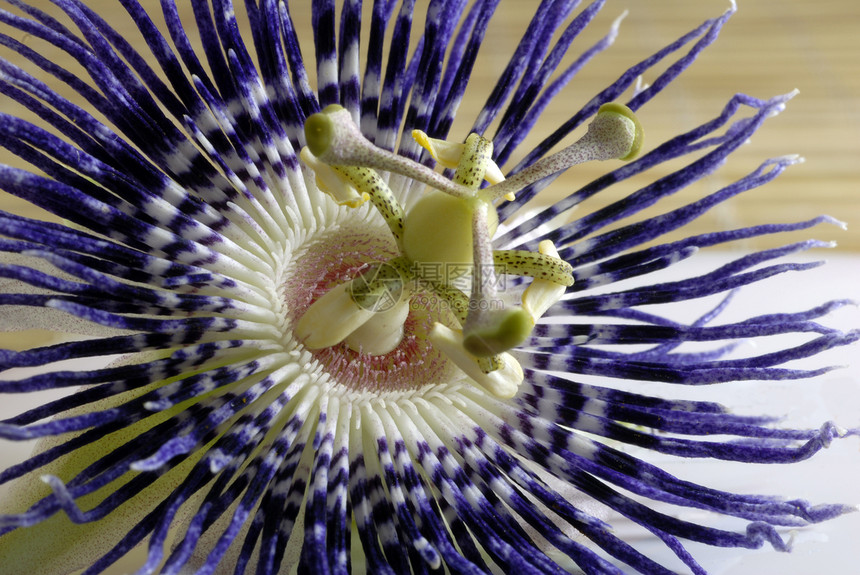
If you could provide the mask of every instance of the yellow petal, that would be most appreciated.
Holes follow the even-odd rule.
[[[453,143],[430,137],[421,130],[416,129],[412,131],[412,138],[422,147],[429,152],[434,159],[445,168],[455,169],[458,167],[460,159],[465,149],[464,143]]]
[[[352,208],[359,207],[369,199],[369,195],[365,193],[359,193],[347,178],[342,175],[330,166],[320,161],[305,146],[300,153],[300,157],[304,163],[314,171],[317,187],[328,195],[339,205],[345,205]]]

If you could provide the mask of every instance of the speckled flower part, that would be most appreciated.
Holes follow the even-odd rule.
[[[641,215],[642,210],[713,173],[792,97],[735,96],[711,119],[663,142],[649,142],[633,157],[634,115],[680,75],[716,37],[735,7],[631,66],[551,133],[538,118],[579,71],[613,43],[621,21],[571,63],[564,53],[605,4],[546,0],[539,5],[484,106],[466,133],[450,129],[498,1],[432,0],[419,20],[413,1],[376,0],[364,14],[359,0],[314,0],[311,23],[293,21],[286,1],[189,0],[192,17],[181,19],[175,1],[119,0],[138,30],[114,29],[95,1],[51,0],[65,14],[62,21],[21,0],[0,12],[0,44],[20,55],[23,68],[0,60],[0,93],[41,117],[40,125],[0,112],[0,146],[32,167],[0,166],[0,188],[55,215],[54,223],[0,212],[0,327],[46,327],[87,337],[23,351],[0,350],[0,394],[56,392],[51,399],[0,423],[2,441],[40,440],[32,457],[0,472],[9,489],[0,505],[0,570],[5,574],[102,573],[134,547],[146,549],[138,574],[415,573],[671,573],[670,569],[619,537],[607,521],[609,510],[646,528],[696,574],[707,572],[683,546],[689,540],[725,548],[788,547],[786,530],[839,517],[855,507],[724,491],[677,478],[648,459],[652,454],[781,465],[807,459],[834,440],[858,433],[828,422],[817,429],[780,428],[777,414],[739,415],[716,403],[622,391],[618,382],[660,382],[682,386],[814,377],[831,369],[822,362],[791,363],[858,340],[858,331],[840,332],[818,321],[847,300],[724,323],[719,316],[743,286],[816,265],[782,258],[828,244],[811,240],[743,255],[703,275],[671,280],[663,272],[708,247],[835,222],[828,217],[663,239],[718,204],[773,180],[797,158],[770,158],[746,176],[658,216]],[[604,173],[547,207],[539,193],[576,162],[608,159]],[[576,205],[634,177],[641,187],[605,208],[581,216]],[[774,351],[737,353],[737,342],[804,333],[805,342]],[[711,312],[683,321],[668,319],[672,304],[723,295]],[[734,532],[685,519],[684,508],[737,518],[747,524]],[[474,258],[464,270],[436,272],[434,256],[449,248]],[[629,115],[629,142],[597,127],[606,110]],[[346,138],[331,152],[310,136],[318,120]],[[390,318],[362,306],[394,292],[398,295]],[[80,66],[68,71],[42,53],[47,45],[67,54]],[[311,25],[314,43],[300,47],[296,28]],[[532,130],[546,139],[531,150],[518,149]],[[245,11],[251,32],[241,32],[233,9]],[[69,101],[53,90],[61,83],[77,94]],[[574,144],[573,131],[591,125],[590,135]],[[367,154],[344,159],[359,139]],[[465,222],[443,232],[449,214]]]

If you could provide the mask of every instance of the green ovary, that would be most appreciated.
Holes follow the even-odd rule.
[[[470,266],[473,262],[472,202],[481,200],[475,199],[468,202],[441,192],[432,191],[418,201],[406,216],[402,245],[406,256],[413,262],[438,265],[440,271],[444,271],[445,283],[471,272]],[[488,231],[490,238],[494,234],[498,223],[497,211],[491,207]]]

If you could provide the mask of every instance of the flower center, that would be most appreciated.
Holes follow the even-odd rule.
[[[498,224],[495,202],[502,198],[513,200],[516,192],[541,179],[587,160],[630,159],[638,153],[643,131],[631,110],[616,104],[603,105],[583,138],[557,153],[539,161],[507,180],[492,159],[493,143],[474,132],[461,144],[436,140],[417,130],[412,135],[442,165],[457,169],[451,180],[417,162],[376,147],[363,136],[348,111],[339,106],[330,106],[308,118],[305,124],[306,147],[301,150],[302,161],[314,171],[318,186],[340,205],[356,208],[369,200],[385,221],[396,248],[391,256],[328,288],[301,315],[293,326],[297,337],[307,349],[328,349],[346,344],[350,350],[384,358],[405,344],[412,297],[415,292],[429,291],[452,312],[445,318],[435,316],[431,329],[422,331],[421,341],[429,341],[478,385],[498,397],[512,397],[525,377],[516,359],[508,352],[526,341],[539,317],[564,294],[565,288],[573,283],[572,268],[561,259],[551,242],[542,242],[539,252],[516,250],[493,250],[492,239]],[[393,172],[430,186],[431,191],[417,202],[407,214],[376,169]],[[499,273],[530,276],[534,279],[523,295],[522,305],[508,305],[495,286]],[[462,291],[453,283],[465,274],[470,278],[470,295]],[[426,275],[426,269],[441,268],[441,274]]]
[[[381,392],[414,390],[428,384],[450,380],[456,368],[431,343],[427,336],[436,321],[451,322],[450,313],[431,294],[418,290],[408,299],[405,318],[399,327],[402,331],[394,348],[381,354],[367,352],[358,341],[355,346],[345,340],[334,345],[310,350],[311,354],[326,373],[339,383],[353,390]],[[337,286],[354,283],[367,275],[374,266],[397,255],[396,248],[384,230],[376,231],[353,223],[320,236],[307,244],[294,260],[291,268],[287,270],[283,291],[290,322],[293,326],[305,315],[310,307]],[[381,298],[376,303],[378,311],[385,311],[389,301]]]

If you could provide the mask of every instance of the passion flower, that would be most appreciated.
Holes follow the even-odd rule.
[[[0,92],[42,118],[42,126],[0,113],[0,144],[34,168],[0,167],[0,187],[63,219],[61,224],[0,212],[1,306],[11,328],[57,326],[89,337],[22,351],[0,350],[0,393],[20,395],[55,389],[61,395],[0,422],[0,437],[8,441],[41,440],[31,457],[0,472],[0,483],[9,484],[0,519],[0,560],[4,573],[101,573],[135,547],[146,549],[138,573],[561,573],[577,568],[589,573],[670,572],[613,531],[602,510],[611,509],[648,529],[695,573],[704,572],[680,540],[737,548],[789,547],[778,530],[828,520],[855,508],[731,492],[682,480],[648,460],[649,454],[773,464],[803,460],[848,431],[828,422],[817,430],[778,428],[770,416],[735,415],[717,403],[622,391],[614,381],[654,381],[688,385],[812,377],[828,370],[785,365],[857,340],[858,332],[839,332],[816,321],[846,301],[716,324],[728,301],[701,317],[671,321],[652,308],[723,293],[810,265],[772,261],[822,244],[813,240],[741,256],[704,275],[669,281],[662,272],[710,246],[834,221],[826,217],[703,234],[663,243],[658,240],[724,200],[772,180],[796,159],[779,157],[705,197],[659,216],[641,216],[642,209],[713,172],[791,97],[733,97],[715,118],[663,142],[644,145],[637,113],[711,44],[735,7],[631,67],[512,167],[507,161],[546,107],[580,68],[612,43],[619,24],[568,69],[560,56],[604,4],[598,0],[575,14],[576,2],[542,2],[468,134],[448,134],[496,2],[432,1],[414,51],[413,3],[374,2],[365,57],[360,56],[361,3],[313,2],[317,89],[313,90],[287,3],[270,0],[245,3],[251,33],[242,36],[230,0],[192,0],[193,19],[183,21],[173,0],[161,0],[164,34],[137,0],[120,0],[144,40],[137,46],[82,0],[55,0],[67,22],[19,0],[15,12],[0,11],[1,43],[31,62],[30,70],[0,61]],[[546,208],[538,195],[560,172],[591,161],[607,161],[606,173]],[[568,218],[579,203],[635,176],[649,183],[603,210]],[[735,341],[807,333],[807,342],[768,353],[733,355]],[[656,510],[663,503],[741,519],[748,525],[734,532]],[[45,42],[70,55],[84,72],[64,70],[15,34]],[[78,94],[75,102],[56,94],[44,77],[67,84]],[[554,145],[585,124],[585,135],[552,154]],[[679,349],[687,342],[712,342],[709,351]],[[680,167],[668,175],[654,175],[669,160]],[[40,368],[39,374],[15,375],[21,367]]]

